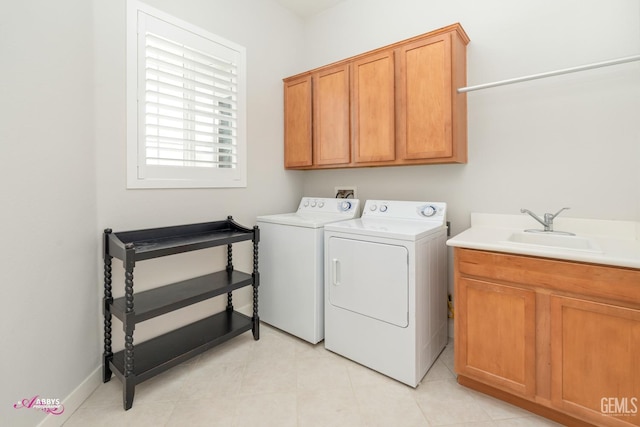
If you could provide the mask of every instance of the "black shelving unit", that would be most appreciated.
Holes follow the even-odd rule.
[[[123,382],[123,404],[125,411],[132,407],[136,385],[236,336],[251,330],[255,340],[259,340],[258,289],[259,284],[258,257],[259,229],[256,225],[252,229],[241,226],[230,216],[225,220],[212,222],[114,233],[111,229],[104,230],[104,294],[103,303],[104,327],[103,382],[108,382],[113,374]],[[186,280],[134,294],[133,272],[136,262],[185,252],[213,247],[227,244],[227,264],[225,270]],[[134,346],[133,333],[136,324],[167,313],[227,293],[227,310],[164,334]],[[253,272],[249,274],[234,269],[232,259],[232,243],[253,241]],[[233,310],[232,291],[249,285],[253,286],[253,313],[250,317]],[[114,257],[123,261],[125,272],[125,296],[114,299],[112,295],[112,261]],[[114,354],[111,347],[112,316],[121,320],[125,334],[125,349]]]

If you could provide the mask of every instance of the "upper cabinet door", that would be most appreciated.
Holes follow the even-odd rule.
[[[395,82],[394,53],[392,49],[384,52],[367,56],[352,62],[352,107],[353,111],[352,130],[354,157],[356,163],[370,162],[391,161],[395,159]]]
[[[312,82],[311,75],[308,75],[284,81],[284,136],[285,140],[284,161],[285,168],[290,168],[307,167],[312,165]]]
[[[452,113],[452,93],[455,89],[452,85],[452,43],[450,34],[442,34],[405,45],[398,48],[399,56],[398,97],[399,101],[398,112],[398,148],[400,157],[405,160],[444,158],[453,156]]]
[[[350,109],[349,64],[342,64],[337,66],[314,73],[313,105],[314,109],[313,113],[314,123],[313,129],[314,137],[314,165],[345,165],[351,162],[350,149]]]

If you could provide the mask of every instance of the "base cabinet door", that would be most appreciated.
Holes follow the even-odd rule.
[[[474,279],[460,278],[456,282],[455,292],[457,296],[455,342],[455,368],[457,373],[518,395],[530,398],[535,395],[535,327],[535,307],[536,297],[534,291]]]
[[[598,425],[640,426],[640,311],[613,305],[560,296],[551,296],[551,351],[552,387],[551,392],[552,404],[558,409],[591,421]]]

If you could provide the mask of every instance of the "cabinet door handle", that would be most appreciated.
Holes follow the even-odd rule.
[[[332,273],[332,281],[334,286],[338,286],[340,284],[339,279],[339,260],[335,258],[331,260],[333,264]]]

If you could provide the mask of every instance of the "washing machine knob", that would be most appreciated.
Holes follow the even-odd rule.
[[[427,205],[427,206],[422,207],[419,212],[421,216],[430,217],[434,216],[437,212],[437,208],[435,206],[431,205]]]
[[[324,206],[324,202],[320,201],[318,204],[318,207],[321,208]]]
[[[305,200],[303,205],[304,207],[308,207],[309,205],[309,201],[307,200]]]
[[[352,203],[349,201],[342,201],[339,206],[341,211],[347,211],[352,208]]]
[[[388,210],[388,206],[386,205],[381,205],[379,209],[380,212],[386,212]]]
[[[311,202],[311,207],[316,207],[317,203],[315,200]]]

